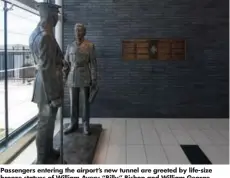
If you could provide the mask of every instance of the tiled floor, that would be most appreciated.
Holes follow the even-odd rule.
[[[101,123],[104,129],[99,142],[94,160],[94,164],[190,164],[190,163],[185,154],[181,149],[180,144],[199,145],[200,147],[213,164],[229,164],[229,119],[121,119],[107,119],[92,119],[91,123]],[[27,154],[36,152],[34,142],[30,147],[21,154],[12,164],[29,164],[36,158],[28,158]],[[57,122],[56,133],[59,127]]]

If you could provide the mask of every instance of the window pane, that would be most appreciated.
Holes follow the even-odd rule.
[[[16,7],[12,7],[14,8],[8,12],[8,19],[7,23],[8,27],[8,61],[7,59],[8,65],[8,116],[9,134],[13,131],[21,126],[27,122],[34,117],[37,113],[37,106],[31,102],[33,87],[33,83],[35,75],[35,69],[33,61],[30,55],[28,44],[29,40],[29,36],[36,26],[39,20],[39,17],[24,10]]]
[[[5,95],[4,82],[5,84],[4,77],[4,10],[3,12],[4,2],[2,1],[0,1],[0,140],[2,140],[5,136]]]

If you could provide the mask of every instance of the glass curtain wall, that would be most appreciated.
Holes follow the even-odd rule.
[[[7,139],[13,132],[20,128],[27,123],[36,116],[38,112],[36,104],[32,103],[31,101],[33,89],[33,84],[35,76],[35,68],[33,60],[30,53],[28,44],[29,40],[29,36],[36,26],[39,21],[39,16],[20,8],[4,2],[4,0],[0,0],[0,69],[0,142]],[[4,5],[7,6],[7,12],[4,13]],[[4,23],[4,18],[6,13],[7,13],[6,23]],[[4,46],[5,42],[6,42],[7,51]],[[7,25],[7,30],[4,34],[6,27]],[[5,52],[7,52],[7,56],[5,56]],[[3,40],[7,38],[7,41]]]

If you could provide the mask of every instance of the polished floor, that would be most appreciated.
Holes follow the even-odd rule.
[[[110,118],[96,119],[96,118],[91,121],[93,123],[102,123],[104,130],[101,136],[94,159],[94,164],[191,164],[191,163],[185,153],[179,145],[198,145],[202,151],[212,164],[229,164],[229,119],[143,119],[114,119]],[[30,164],[35,159],[36,153],[35,142],[33,142],[25,151],[12,162],[12,164]],[[56,134],[59,129],[59,122],[57,121],[55,132]],[[193,156],[196,156],[195,151]],[[65,122],[69,122],[67,119]]]

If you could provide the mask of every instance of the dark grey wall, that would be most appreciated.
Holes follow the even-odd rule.
[[[78,22],[86,24],[88,29],[87,38],[95,43],[97,52],[99,72],[99,78],[100,92],[95,103],[92,106],[92,116],[97,117],[198,117],[229,117],[229,109],[228,78],[229,80],[228,35],[229,31],[228,26],[228,0],[149,0],[69,0],[64,2],[64,10],[67,20],[64,25],[64,45],[66,45],[74,40],[73,31],[74,24]],[[121,40],[130,38],[182,38],[187,40],[187,61],[123,61],[121,58]],[[69,116],[69,107],[68,92],[66,92],[65,110],[65,116]]]

